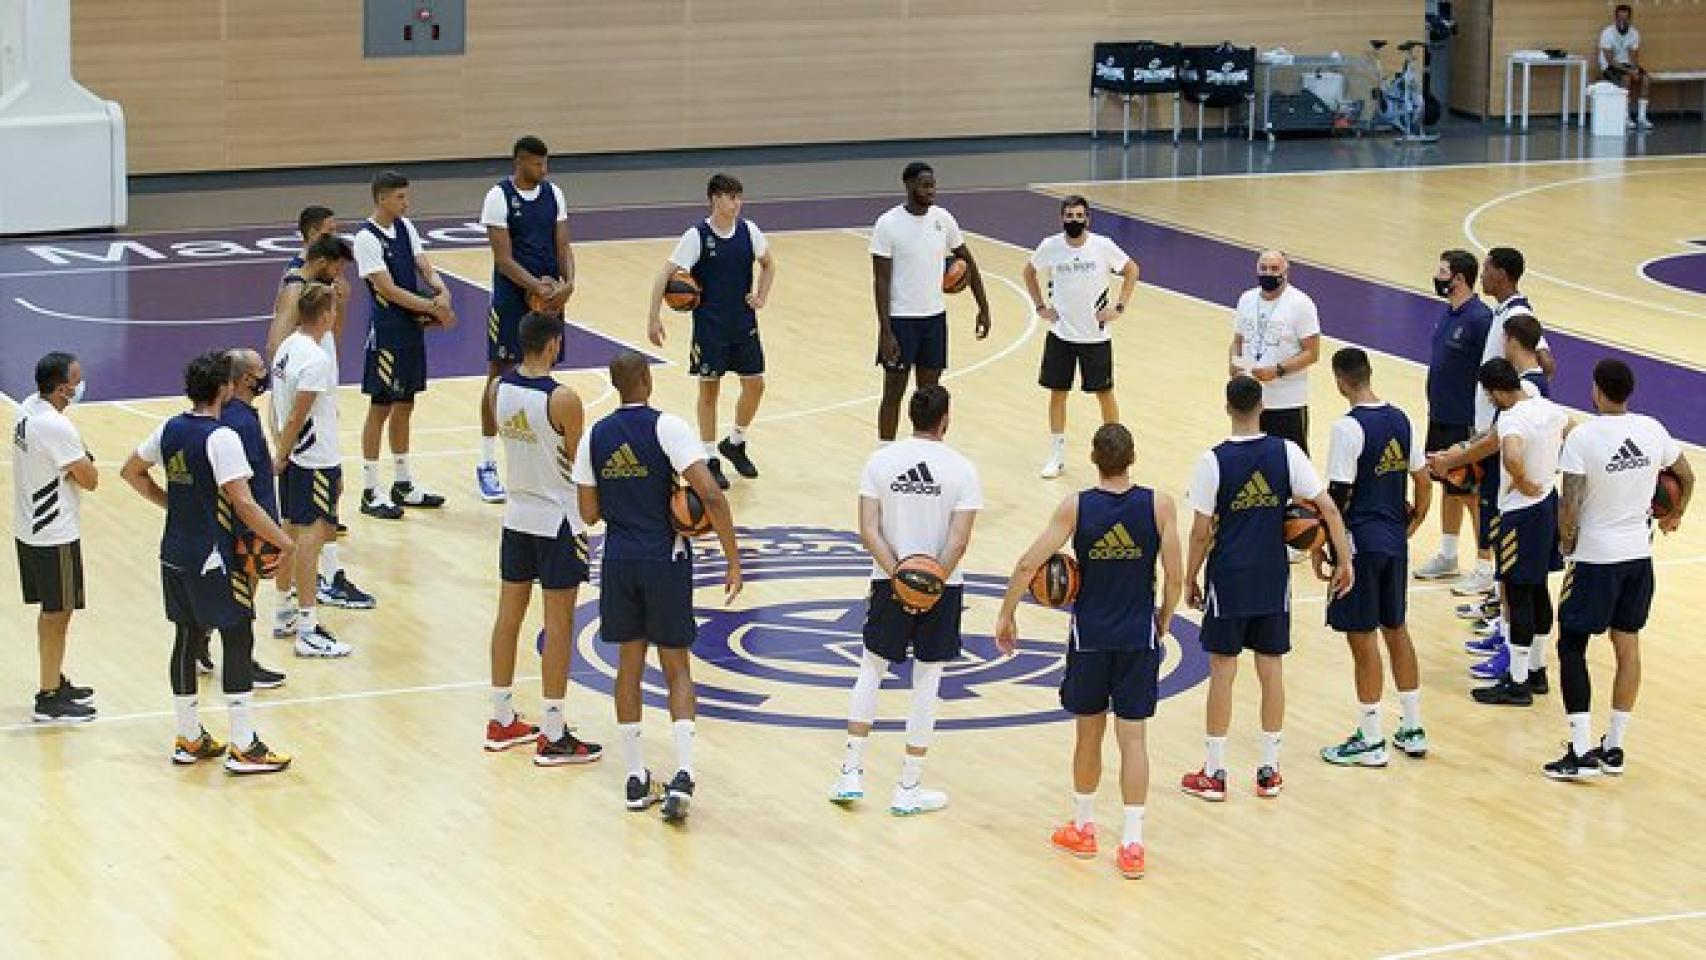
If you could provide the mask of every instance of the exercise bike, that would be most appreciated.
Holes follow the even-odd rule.
[[[1427,132],[1430,121],[1437,121],[1440,108],[1427,89],[1424,60],[1427,43],[1423,41],[1406,41],[1396,47],[1403,55],[1402,65],[1387,81],[1373,91],[1372,96],[1377,108],[1374,124],[1378,127],[1390,127],[1398,132],[1398,143],[1437,143],[1440,134]],[[1389,43],[1383,40],[1374,40],[1369,42],[1373,52],[1372,57],[1379,63],[1379,54]]]

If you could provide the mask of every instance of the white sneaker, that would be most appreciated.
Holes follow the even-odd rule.
[[[1456,558],[1436,555],[1414,570],[1412,576],[1419,580],[1437,580],[1453,578],[1458,575],[1458,567]]]
[[[910,816],[940,811],[948,805],[948,798],[946,792],[926,789],[919,785],[910,788],[897,785],[891,801],[890,813],[896,816]]]
[[[335,638],[321,625],[317,625],[312,633],[298,633],[295,645],[295,655],[302,658],[339,658],[349,656],[353,651],[353,647]]]
[[[1040,473],[1041,479],[1054,479],[1060,477],[1064,471],[1064,463],[1061,454],[1056,453],[1051,455],[1042,467]]]
[[[1478,567],[1475,570],[1461,577],[1451,588],[1451,593],[1456,596],[1464,597],[1491,594],[1495,584],[1493,573],[1490,569]]]
[[[287,612],[280,610],[275,616],[272,632],[274,639],[289,639],[295,636],[297,632],[297,615],[294,610]]]
[[[830,802],[846,807],[863,798],[864,794],[862,783],[862,770],[848,771],[843,770],[838,775],[829,796]]]

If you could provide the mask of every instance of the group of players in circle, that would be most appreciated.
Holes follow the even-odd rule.
[[[1494,705],[1532,702],[1532,656],[1553,620],[1546,578],[1570,555],[1557,619],[1570,748],[1544,772],[1560,780],[1623,772],[1622,739],[1640,680],[1636,642],[1652,599],[1651,531],[1655,487],[1666,495],[1657,524],[1675,531],[1695,483],[1680,447],[1656,420],[1629,411],[1634,374],[1613,358],[1593,369],[1595,417],[1577,425],[1547,398],[1539,323],[1517,291],[1522,256],[1503,247],[1489,252],[1483,281],[1497,312],[1474,296],[1479,262],[1459,250],[1442,254],[1435,288],[1449,302],[1435,330],[1425,443],[1403,411],[1376,396],[1368,354],[1350,346],[1331,356],[1333,380],[1351,408],[1333,424],[1325,482],[1307,457],[1307,371],[1320,357],[1314,302],[1290,284],[1285,254],[1266,250],[1236,311],[1224,397],[1230,435],[1199,458],[1189,485],[1191,524],[1181,538],[1173,497],[1132,481],[1135,441],[1118,421],[1109,326],[1123,317],[1138,280],[1138,264],[1090,226],[1089,203],[1067,197],[1060,229],[1033,253],[1023,275],[1038,314],[1051,322],[1038,379],[1051,394],[1045,479],[1066,471],[1065,402],[1074,382],[1099,399],[1102,423],[1090,445],[1097,485],[1066,497],[1016,565],[997,618],[996,643],[1007,652],[1020,643],[1016,612],[1028,589],[1071,613],[1061,704],[1077,718],[1072,819],[1053,833],[1053,845],[1082,858],[1097,854],[1094,804],[1109,713],[1120,749],[1123,820],[1115,866],[1125,877],[1143,876],[1148,765],[1143,722],[1155,712],[1162,643],[1181,601],[1202,612],[1201,642],[1211,660],[1204,763],[1180,781],[1187,794],[1224,801],[1232,691],[1241,652],[1253,652],[1262,695],[1257,796],[1278,797],[1293,562],[1299,501],[1322,532],[1311,558],[1330,591],[1326,622],[1349,638],[1358,704],[1358,729],[1320,755],[1332,764],[1383,767],[1381,639],[1387,648],[1402,715],[1391,744],[1410,758],[1427,754],[1416,652],[1406,628],[1409,539],[1427,518],[1435,479],[1446,497],[1444,549],[1417,577],[1455,573],[1455,525],[1478,510],[1495,571],[1465,612],[1505,622],[1503,672],[1475,698]],[[650,405],[650,361],[630,350],[608,364],[619,408],[588,427],[581,397],[551,375],[565,348],[564,310],[577,282],[562,191],[547,180],[546,145],[531,136],[516,142],[514,173],[489,191],[482,213],[494,258],[477,492],[504,507],[485,749],[531,746],[540,767],[598,761],[604,748],[575,735],[564,714],[578,587],[590,579],[589,527],[604,522],[599,589],[601,640],[619,645],[615,706],[628,808],[684,820],[696,789],[692,536],[713,530],[724,558],[724,602],[741,593],[742,563],[721,459],[746,479],[759,476],[746,445],[763,391],[764,358],[757,322],[777,273],[766,237],[741,211],[742,184],[722,173],[708,181],[709,216],[685,232],[652,285],[648,338],[665,343],[657,305],[682,271],[696,286],[689,373],[699,379],[698,430]],[[185,368],[189,411],[164,422],[124,463],[122,479],[166,513],[160,556],[177,721],[175,763],[221,758],[232,773],[280,772],[291,758],[266,746],[250,718],[251,691],[286,679],[256,662],[252,626],[259,577],[276,581],[275,634],[310,659],[351,653],[318,619],[316,606],[376,607],[342,569],[336,353],[350,296],[343,272],[352,260],[368,290],[361,513],[381,521],[445,503],[415,480],[408,459],[411,412],[426,384],[426,331],[456,323],[449,294],[409,220],[406,178],[389,170],[373,180],[374,211],[348,242],[325,207],[302,212],[303,251],[287,268],[265,348],[210,351]],[[892,664],[914,660],[902,768],[888,807],[897,816],[943,810],[948,795],[923,784],[944,667],[961,654],[962,561],[983,501],[977,467],[948,444],[946,290],[969,287],[977,303],[976,336],[991,329],[981,272],[925,163],[903,172],[906,200],[878,218],[870,239],[882,378],[878,441],[859,483],[860,535],[873,560],[861,658],[831,801],[850,808],[864,799],[864,759],[882,679]],[[76,503],[99,477],[64,409],[82,394],[81,364],[58,352],[43,358],[15,429],[18,548],[26,603],[39,603],[43,678],[34,715],[44,722],[94,719],[93,692],[62,675],[69,614],[84,605]],[[648,771],[641,740],[642,674],[654,646],[668,687],[675,774],[662,783]],[[540,724],[516,711],[513,688],[519,633],[537,583],[544,607]],[[1590,739],[1587,637],[1608,630],[1619,656],[1610,727],[1598,746]],[[199,721],[196,672],[212,673],[210,633],[220,632],[231,742],[216,740]],[[742,378],[732,429],[717,438],[718,384],[728,371]],[[1071,542],[1071,596],[1043,588]],[[393,484],[379,485],[380,436],[393,452]],[[908,383],[911,436],[896,440]],[[254,404],[270,387],[273,413],[264,426]],[[1470,414],[1478,402],[1492,412],[1478,432]],[[1480,494],[1462,473],[1480,467]]]

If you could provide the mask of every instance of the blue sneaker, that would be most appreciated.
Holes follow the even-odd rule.
[[[505,502],[507,494],[500,478],[497,463],[485,462],[476,466],[476,478],[478,494],[484,502],[496,504]]]
[[[1505,639],[1500,633],[1484,637],[1477,637],[1465,642],[1464,649],[1473,655],[1485,657],[1494,655],[1505,648]]]
[[[1488,659],[1469,668],[1470,675],[1476,679],[1494,681],[1504,678],[1509,673],[1510,657],[1508,649],[1502,647],[1499,651]]]
[[[317,603],[341,608],[361,610],[373,609],[376,605],[375,598],[361,590],[348,579],[344,571],[339,570],[329,582],[323,576],[317,579]]]

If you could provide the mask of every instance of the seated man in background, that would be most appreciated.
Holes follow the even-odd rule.
[[[1651,129],[1653,125],[1648,117],[1650,90],[1650,77],[1639,61],[1640,33],[1632,24],[1632,6],[1620,3],[1615,9],[1613,24],[1603,29],[1598,42],[1600,67],[1604,81],[1619,85],[1637,99],[1637,113],[1635,119],[1629,121],[1629,126]]]

